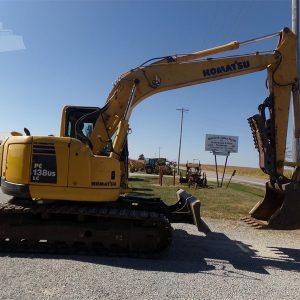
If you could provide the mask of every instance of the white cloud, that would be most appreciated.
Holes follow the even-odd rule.
[[[19,35],[15,35],[12,30],[6,29],[3,28],[3,25],[0,21],[0,52],[3,52],[12,51],[25,49],[25,46],[23,41],[23,37]]]

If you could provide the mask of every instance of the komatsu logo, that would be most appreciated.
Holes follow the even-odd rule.
[[[250,67],[250,63],[247,59],[246,61],[240,61],[242,62],[235,61],[234,63],[225,65],[223,66],[216,67],[203,70],[203,75],[204,77],[211,76],[224,73],[236,71],[246,69]]]

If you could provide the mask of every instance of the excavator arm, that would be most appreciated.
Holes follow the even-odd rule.
[[[298,92],[298,78],[296,66],[296,37],[287,27],[280,32],[278,44],[275,50],[269,53],[259,53],[219,58],[211,58],[207,56],[239,48],[243,43],[234,42],[214,48],[187,55],[167,57],[161,59],[151,64],[144,64],[122,75],[117,82],[109,95],[105,106],[98,111],[98,116],[90,140],[94,154],[99,154],[109,142],[111,149],[110,156],[118,159],[127,136],[129,116],[134,107],[153,94],[172,89],[204,83],[260,71],[267,69],[267,84],[269,95],[258,108],[259,113],[248,119],[253,135],[255,146],[258,150],[260,168],[271,178],[266,185],[266,197],[250,211],[250,222],[257,224],[264,222],[272,227],[285,228],[300,223],[300,191],[299,186],[300,170],[298,162],[285,162],[285,155],[291,94],[295,99]],[[296,168],[291,180],[284,176],[284,165]],[[299,138],[300,133],[298,114],[295,113],[295,135]],[[294,100],[294,112],[298,111]],[[261,39],[256,39],[247,42],[255,42]],[[111,142],[114,135],[114,143]]]
[[[283,175],[288,118],[291,93],[297,87],[296,52],[296,36],[287,28],[280,32],[277,49],[269,53],[258,53],[220,58],[206,58],[210,55],[239,48],[242,43],[234,42],[214,48],[187,55],[167,57],[148,65],[142,65],[122,75],[113,88],[109,95],[105,106],[97,111],[98,115],[90,137],[93,153],[100,154],[114,136],[114,142],[111,156],[119,157],[128,129],[128,122],[132,109],[148,97],[156,93],[169,90],[247,74],[267,69],[269,96],[259,108],[259,115],[248,119],[253,132],[256,146],[260,154],[260,167],[275,180]],[[266,109],[271,117],[266,120]]]
[[[247,74],[265,69],[269,65],[280,61],[272,54],[255,54],[250,55],[235,57],[196,61],[186,62],[169,62],[158,63],[136,69],[123,75],[113,89],[105,106],[99,111],[99,115],[90,139],[93,146],[93,151],[95,154],[100,152],[114,133],[121,120],[126,120],[134,107],[153,94],[182,87],[194,85],[220,79]]]

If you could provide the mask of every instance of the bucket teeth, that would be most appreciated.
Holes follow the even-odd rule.
[[[240,219],[240,220],[244,221],[248,225],[256,229],[264,229],[268,228],[268,226],[267,222],[262,221],[254,218],[250,216],[247,216]]]

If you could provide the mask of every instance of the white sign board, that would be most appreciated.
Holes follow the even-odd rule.
[[[231,153],[237,153],[238,151],[238,136],[226,136],[222,135],[206,134],[205,147],[205,151],[211,151],[215,154],[220,155],[228,155]]]

